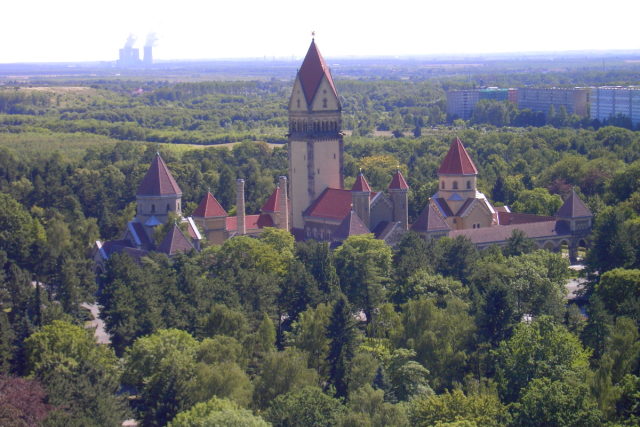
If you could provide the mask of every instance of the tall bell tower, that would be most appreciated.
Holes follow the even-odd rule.
[[[290,194],[292,217],[292,230],[297,231],[304,229],[303,212],[327,187],[343,189],[343,138],[341,130],[341,104],[329,69],[313,39],[301,67],[298,71],[289,103],[289,137],[288,141]]]

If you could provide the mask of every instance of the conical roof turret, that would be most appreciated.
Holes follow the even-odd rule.
[[[182,192],[159,153],[156,153],[156,155],[143,179],[140,184],[137,191],[137,196],[163,196],[172,195],[181,196]]]
[[[367,181],[362,172],[360,172],[357,177],[355,182],[351,190],[351,191],[364,192],[371,192],[371,189]]]
[[[457,136],[452,143],[438,171],[438,174],[447,175],[476,175],[479,173],[461,141]]]

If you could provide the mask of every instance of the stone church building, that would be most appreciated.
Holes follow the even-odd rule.
[[[244,205],[244,179],[236,180],[236,216],[229,216],[211,192],[207,193],[190,217],[183,217],[181,210],[182,191],[159,154],[155,157],[136,194],[137,212],[118,241],[96,242],[96,262],[99,266],[114,252],[124,251],[137,259],[152,250],[163,252],[170,256],[182,251],[199,250],[202,240],[217,245],[236,235],[258,235],[266,226],[289,230],[298,240],[311,239],[327,241],[337,246],[349,236],[370,233],[390,244],[395,244],[408,229],[430,238],[465,236],[480,248],[494,244],[504,245],[515,230],[520,230],[542,248],[557,250],[566,246],[573,260],[579,246],[585,246],[592,224],[592,214],[574,191],[553,217],[509,212],[508,207],[494,207],[484,194],[477,190],[478,170],[459,138],[453,141],[438,171],[439,187],[413,225],[408,222],[408,184],[399,169],[390,176],[387,191],[373,191],[361,171],[351,189],[344,189],[343,164],[344,150],[341,103],[329,69],[313,40],[296,77],[289,102],[288,177],[279,177],[277,186],[262,207],[259,214],[246,215]],[[166,231],[166,236],[156,236],[159,226]],[[172,227],[165,227],[171,217],[175,222]]]

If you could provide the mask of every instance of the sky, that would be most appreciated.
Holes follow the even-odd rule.
[[[640,10],[640,0],[385,0],[323,0],[314,2],[302,0],[4,0],[1,9],[3,18],[0,27],[0,63],[27,62],[114,61],[130,33],[138,37],[135,46],[142,48],[147,34],[156,32],[157,40],[153,55],[157,59],[279,58],[296,59],[304,57],[314,30],[317,44],[325,57],[405,56],[545,51],[640,49],[640,38],[637,34],[637,21]]]

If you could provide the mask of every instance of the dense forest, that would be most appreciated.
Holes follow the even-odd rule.
[[[269,228],[259,238],[239,237],[197,252],[168,257],[155,252],[138,263],[126,255],[112,256],[103,275],[95,279],[91,256],[95,240],[117,238],[135,212],[135,191],[156,151],[160,151],[183,191],[184,212],[188,215],[209,189],[227,210],[233,212],[235,178],[245,178],[248,213],[256,213],[287,168],[286,148],[265,143],[285,141],[287,84],[279,82],[145,83],[104,81],[87,88],[12,89],[0,91],[0,383],[0,425],[114,426],[131,417],[148,426],[258,425],[295,426],[475,425],[558,426],[638,425],[640,411],[640,134],[620,127],[500,127],[483,126],[429,127],[443,121],[442,85],[431,81],[339,81],[347,128],[344,170],[348,187],[361,167],[374,190],[384,189],[399,164],[410,186],[410,217],[414,219],[437,188],[436,171],[453,137],[460,136],[479,169],[479,188],[496,203],[520,212],[552,215],[573,187],[596,215],[583,273],[570,270],[564,254],[539,251],[523,235],[514,235],[507,246],[479,251],[465,238],[426,241],[410,233],[393,249],[368,235],[351,237],[335,250],[319,242],[295,242],[289,233]],[[90,314],[80,303],[97,301],[112,344],[98,344],[84,325]],[[578,304],[567,305],[565,283],[580,273],[587,281]],[[71,136],[87,143],[72,156],[46,141]],[[177,151],[165,142],[196,144],[241,141],[230,147],[185,147]],[[401,131],[387,136],[371,136],[374,131]]]

